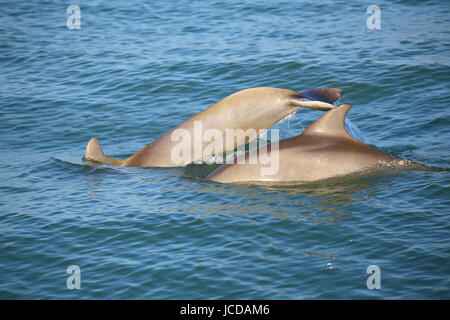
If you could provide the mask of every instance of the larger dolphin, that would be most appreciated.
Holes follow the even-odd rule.
[[[194,146],[190,144],[185,146],[192,154],[183,162],[174,162],[172,154],[173,148],[178,146],[179,142],[173,139],[172,134],[176,129],[183,129],[190,133],[194,133],[195,122],[201,121],[203,130],[215,129],[224,134],[227,129],[241,129],[245,131],[249,129],[267,129],[283,118],[303,107],[322,110],[329,110],[334,108],[333,103],[341,98],[342,90],[334,88],[322,88],[299,92],[286,89],[267,87],[260,87],[242,90],[231,95],[187,120],[161,137],[149,144],[133,155],[126,159],[114,159],[104,154],[97,139],[93,137],[88,143],[84,159],[120,166],[133,167],[145,167],[149,166],[160,167],[171,167],[184,166],[205,156],[194,153]],[[224,145],[221,152],[231,151]],[[202,148],[209,142],[202,141]],[[256,138],[256,134],[248,138],[250,140]]]
[[[284,182],[297,182],[314,181],[352,173],[377,167],[406,167],[412,163],[406,160],[397,159],[385,153],[375,149],[361,142],[350,136],[345,127],[345,118],[351,106],[347,104],[343,104],[338,107],[327,112],[314,122],[303,132],[299,135],[279,142],[278,155],[278,170],[271,175],[264,175],[262,169],[266,164],[257,163],[253,165],[249,163],[250,152],[240,155],[234,164],[225,164],[213,171],[206,179],[223,183]],[[269,154],[273,151],[266,146]]]

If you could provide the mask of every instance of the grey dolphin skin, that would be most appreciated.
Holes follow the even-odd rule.
[[[249,152],[238,157],[233,164],[225,164],[214,171],[205,179],[223,183],[242,183],[303,182],[314,181],[339,176],[377,167],[405,167],[411,161],[396,159],[385,153],[368,146],[350,136],[345,127],[345,118],[351,106],[347,104],[343,104],[338,107],[327,112],[314,122],[303,132],[299,135],[279,142],[278,154],[279,160],[279,168],[273,175],[261,175],[262,163],[249,164]],[[266,146],[267,154],[272,150]]]
[[[84,159],[118,166],[131,167],[172,167],[183,166],[209,155],[198,154],[194,153],[194,146],[190,144],[182,146],[191,151],[191,156],[184,162],[174,162],[171,155],[172,149],[180,143],[172,140],[172,133],[178,129],[182,129],[190,133],[194,133],[194,125],[197,121],[201,121],[204,130],[212,129],[219,130],[222,135],[228,129],[241,129],[245,131],[251,129],[259,130],[269,128],[282,119],[302,107],[326,111],[334,108],[333,103],[341,98],[342,90],[334,88],[322,88],[299,92],[286,89],[267,87],[260,87],[242,90],[227,97],[221,101],[206,109],[189,119],[126,159],[114,159],[104,154],[98,141],[95,137],[90,140],[86,149]],[[209,142],[202,141],[204,150]],[[249,141],[255,139],[257,135],[249,137]],[[231,151],[224,146],[222,152]]]

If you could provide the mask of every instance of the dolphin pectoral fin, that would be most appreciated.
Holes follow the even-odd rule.
[[[119,166],[123,166],[124,164],[124,160],[114,159],[108,156],[105,156],[97,138],[93,137],[94,138],[91,138],[86,148],[84,159],[90,161],[95,161],[108,164]]]
[[[351,108],[351,105],[347,104],[342,104],[336,108],[327,112],[309,126],[303,133],[305,135],[327,135],[335,137],[342,137],[354,139],[350,136],[345,127],[345,118],[348,112]]]
[[[301,94],[310,100],[316,100],[332,104],[341,99],[343,91],[342,89],[336,88],[317,88],[309,90],[303,91],[299,93]]]

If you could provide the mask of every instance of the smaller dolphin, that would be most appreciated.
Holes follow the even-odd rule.
[[[172,154],[173,149],[179,146],[179,142],[174,140],[172,135],[176,129],[195,135],[195,124],[201,122],[203,130],[213,129],[225,135],[227,129],[241,129],[245,131],[249,129],[267,129],[288,115],[302,107],[320,110],[329,110],[334,108],[333,103],[341,98],[342,90],[335,88],[321,88],[298,92],[286,89],[267,87],[258,87],[243,90],[229,96],[192,117],[126,159],[115,159],[105,156],[99,143],[95,137],[90,140],[86,148],[84,159],[118,166],[131,167],[174,167],[183,166],[209,156],[209,154],[195,154],[195,148],[190,141],[182,141],[183,147],[190,155],[185,162],[174,162]],[[200,145],[204,151],[209,142],[200,140]],[[220,152],[232,151],[234,148],[223,146]],[[248,138],[249,142],[256,138],[256,134]]]
[[[351,108],[350,104],[343,104],[338,107],[327,112],[314,122],[303,132],[299,135],[279,142],[278,156],[279,166],[277,172],[271,175],[263,175],[261,170],[263,163],[250,164],[248,152],[237,157],[233,164],[225,164],[213,171],[206,179],[223,183],[300,182],[314,181],[352,173],[376,167],[403,167],[411,161],[397,159],[385,153],[370,147],[350,136],[345,127],[345,117]],[[270,155],[271,149],[266,146],[267,154]]]

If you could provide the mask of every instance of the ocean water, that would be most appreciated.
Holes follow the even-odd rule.
[[[96,1],[35,1],[1,0],[0,5],[0,259],[0,299],[418,299],[450,299],[450,275],[450,6],[448,1],[282,1]],[[299,90],[328,86],[345,89],[342,101],[353,105],[348,117],[374,147],[390,154],[432,166],[434,170],[367,173],[285,188],[217,184],[202,179],[212,169],[203,165],[180,168],[126,168],[87,165],[81,160],[88,140],[96,135],[108,155],[125,158],[183,121],[235,91],[254,86],[270,86]],[[297,134],[322,113],[304,109],[278,125],[286,135]],[[381,29],[367,29],[368,5],[377,4],[381,11]],[[67,6],[78,5],[81,11],[81,29],[67,28]],[[68,289],[68,266],[79,266],[81,289]],[[369,265],[379,266],[381,289],[368,290]]]

